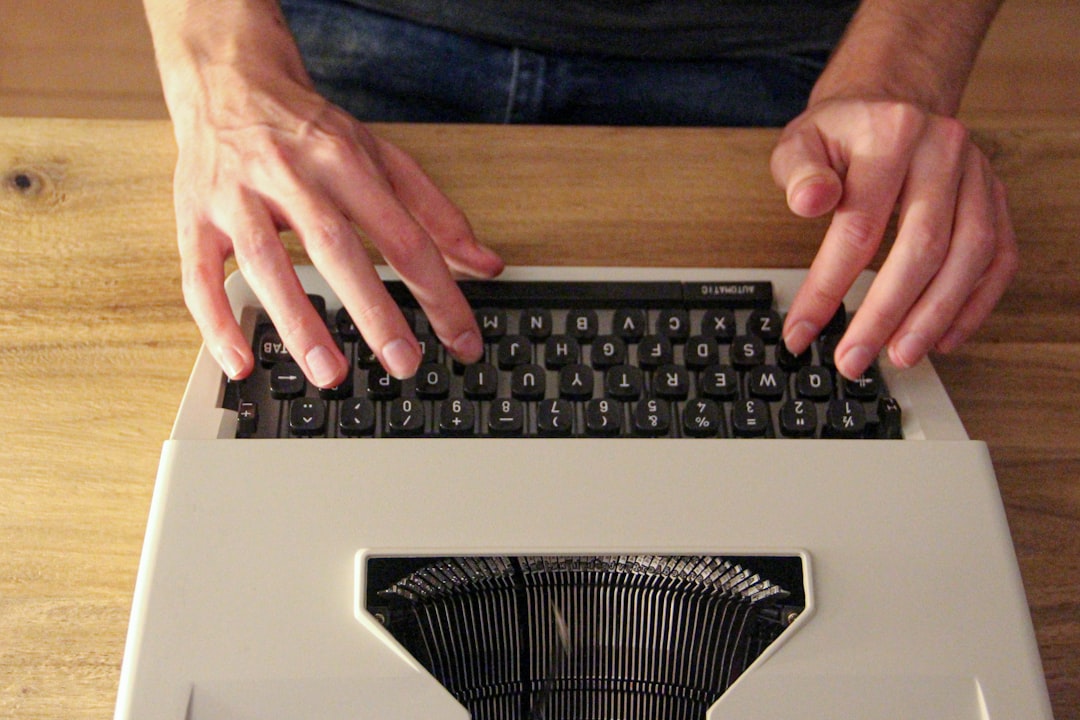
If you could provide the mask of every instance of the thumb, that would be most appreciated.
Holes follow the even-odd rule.
[[[785,190],[788,206],[797,215],[810,218],[818,217],[835,209],[843,194],[843,185],[841,177],[831,164],[829,154],[817,129],[812,126],[803,125],[802,127],[789,127],[781,137],[772,154],[770,166],[773,177],[778,186]]]

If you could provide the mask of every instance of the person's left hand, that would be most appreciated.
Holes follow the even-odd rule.
[[[835,312],[856,277],[873,259],[895,209],[900,215],[895,243],[835,351],[836,367],[844,377],[857,378],[886,346],[890,360],[902,369],[916,364],[931,350],[948,353],[969,337],[990,313],[1018,268],[1018,250],[1007,207],[1004,187],[960,121],[925,111],[915,105],[891,100],[831,99],[814,104],[786,127],[771,157],[773,179],[785,190],[790,209],[802,217],[816,217],[834,210],[833,218],[806,279],[789,309],[782,336],[792,353],[805,350]]]

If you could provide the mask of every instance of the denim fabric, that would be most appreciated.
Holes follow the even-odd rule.
[[[335,0],[282,0],[282,7],[317,88],[329,99],[364,121],[514,123],[608,125],[735,126],[781,126],[801,112],[826,59],[823,53],[813,57],[766,57],[711,61],[647,61],[545,53],[494,44],[375,13]]]

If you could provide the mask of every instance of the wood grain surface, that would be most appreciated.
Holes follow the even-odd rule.
[[[112,713],[131,598],[156,465],[200,341],[181,298],[171,198],[171,173],[176,151],[166,122],[0,119],[0,674],[0,718],[107,718]],[[379,126],[377,130],[412,152],[469,215],[480,236],[513,264],[804,266],[812,259],[825,224],[792,218],[768,175],[768,155],[776,134],[767,130],[678,130],[432,126]],[[971,436],[988,442],[997,469],[1058,720],[1080,719],[1080,158],[1080,121],[1066,117],[1019,125],[996,116],[975,133],[1008,186],[1022,254],[1022,271],[990,321],[973,341],[936,364]],[[297,262],[305,258],[295,238],[286,240]],[[971,604],[995,588],[972,588]]]

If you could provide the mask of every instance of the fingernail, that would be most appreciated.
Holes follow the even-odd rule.
[[[784,342],[787,347],[794,352],[799,353],[809,347],[821,330],[807,320],[797,322],[784,337]]]
[[[897,342],[892,347],[891,357],[896,365],[903,368],[910,367],[917,363],[926,352],[927,346],[922,337],[916,333],[912,332],[905,335]]]
[[[837,360],[837,367],[841,370],[841,374],[850,379],[856,378],[864,372],[874,359],[874,355],[867,347],[860,345],[856,345],[847,350],[841,358]]]
[[[414,375],[419,365],[420,358],[416,350],[405,339],[397,338],[383,346],[381,355],[388,372],[396,378],[405,379]]]
[[[318,344],[305,355],[305,362],[311,375],[312,382],[321,387],[330,387],[336,384],[340,371],[340,365],[338,361],[327,347]]]
[[[219,361],[228,376],[232,379],[237,379],[246,367],[242,357],[238,351],[230,347],[225,347],[220,352]]]
[[[454,355],[467,362],[472,362],[478,359],[483,353],[483,345],[479,336],[473,331],[469,330],[458,336],[450,345],[451,350]]]

